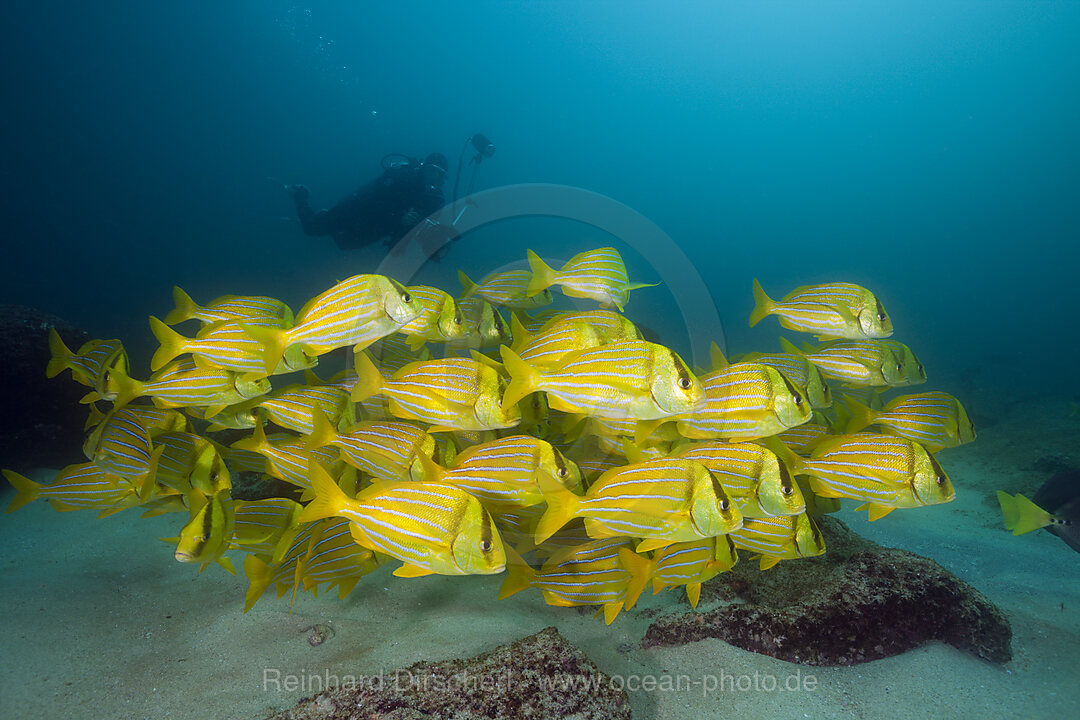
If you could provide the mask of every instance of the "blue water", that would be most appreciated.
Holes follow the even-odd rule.
[[[1061,323],[1071,320],[1080,218],[1078,187],[1077,4],[1013,2],[683,3],[663,8],[642,3],[294,3],[271,0],[223,3],[23,3],[7,11],[3,28],[2,199],[7,261],[0,268],[0,300],[42,307],[99,334],[150,345],[144,316],[168,312],[175,283],[203,302],[226,292],[277,295],[297,306],[344,276],[376,266],[381,249],[343,254],[329,240],[303,237],[282,185],[306,183],[316,207],[326,207],[376,175],[382,154],[442,151],[456,164],[464,138],[483,131],[499,148],[477,175],[477,190],[522,183],[559,183],[603,194],[648,217],[680,246],[710,288],[733,351],[774,348],[776,321],[747,329],[752,276],[777,295],[801,283],[840,279],[863,283],[877,292],[894,318],[898,338],[915,348],[937,381],[981,373],[1004,390],[1040,391],[1048,374],[1066,372],[1076,344]],[[523,218],[464,235],[443,263],[418,277],[457,290],[453,271],[460,267],[475,275],[522,258],[526,244],[556,257],[613,241],[603,233]],[[636,294],[627,312],[644,319],[674,311],[666,288]],[[631,249],[621,246],[636,278],[662,281]]]

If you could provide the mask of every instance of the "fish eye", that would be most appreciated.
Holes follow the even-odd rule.
[[[730,503],[727,498],[724,498],[719,501],[718,505],[721,511],[726,511],[729,509]]]
[[[943,487],[946,482],[946,477],[940,474],[936,476],[936,481],[939,487]]]
[[[406,303],[410,303],[412,300],[412,296],[408,293],[403,293],[401,296],[402,302]]]
[[[691,388],[692,384],[689,378],[685,377],[680,377],[678,383],[680,388],[686,390]]]
[[[801,395],[797,393],[793,394],[793,399],[796,407],[801,407],[803,402]]]
[[[793,487],[789,485],[781,485],[781,493],[785,496],[790,496],[793,492]]]
[[[479,546],[482,552],[488,552],[492,549],[492,545],[491,541],[485,539],[480,541],[480,545]]]
[[[566,479],[569,474],[567,467],[559,467],[557,473],[560,479]]]
[[[878,313],[877,317],[879,321],[884,322],[887,318],[886,314],[882,312]]]
[[[901,372],[903,368],[902,364],[898,363],[896,366],[896,370],[899,372],[900,370]]]

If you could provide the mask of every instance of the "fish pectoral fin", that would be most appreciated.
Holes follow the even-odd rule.
[[[604,615],[605,624],[610,625],[623,609],[624,601],[618,601],[604,604],[601,609],[597,611],[596,616],[602,611]]]
[[[405,563],[392,573],[394,576],[406,578],[419,577],[434,574],[431,570],[414,565]]]
[[[864,509],[868,510],[868,521],[874,521],[887,515],[895,509],[894,507],[873,503],[865,503],[856,508],[856,511],[860,511]]]
[[[664,538],[648,538],[643,540],[636,546],[635,551],[638,554],[666,547],[674,543],[674,541]]]

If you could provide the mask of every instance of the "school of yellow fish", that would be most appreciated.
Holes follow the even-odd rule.
[[[530,250],[529,269],[495,273],[476,283],[460,272],[461,296],[370,274],[350,277],[309,301],[297,314],[274,298],[223,296],[202,307],[175,287],[175,310],[149,324],[159,343],[147,380],[134,379],[120,340],[92,340],[73,353],[53,331],[48,376],[70,370],[73,379],[88,387],[87,462],[67,467],[47,486],[4,470],[17,492],[8,513],[39,497],[58,510],[97,509],[102,517],[135,506],[148,516],[177,512],[176,560],[235,571],[231,558],[241,558],[249,583],[245,612],[272,586],[278,594],[336,589],[343,599],[364,575],[391,562],[398,577],[505,573],[500,599],[532,586],[555,606],[598,605],[609,623],[646,588],[683,587],[696,608],[702,583],[736,564],[740,551],[759,560],[762,571],[781,561],[820,555],[826,550],[814,517],[837,509],[841,498],[857,499],[875,520],[894,510],[949,502],[955,492],[935,453],[974,440],[975,431],[960,401],[942,391],[902,395],[883,405],[879,392],[925,382],[926,372],[911,348],[891,339],[892,321],[872,291],[846,282],[800,287],[774,302],[755,279],[751,326],[773,314],[786,329],[815,335],[820,344],[797,346],[783,339],[782,352],[748,354],[731,363],[714,347],[711,370],[694,370],[664,345],[647,342],[623,310],[634,288],[617,249],[580,252],[556,271]],[[262,472],[296,487],[296,497],[246,501],[231,498],[231,473]],[[324,380],[314,372],[321,355],[352,346],[355,369]],[[597,302],[597,309],[550,311],[554,286],[570,297]],[[228,446],[213,438],[224,429],[248,431]],[[199,322],[193,337],[172,327]],[[843,387],[843,403],[833,401],[834,385]]]

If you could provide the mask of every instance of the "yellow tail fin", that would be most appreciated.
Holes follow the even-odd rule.
[[[506,550],[507,559],[506,570],[507,574],[500,587],[498,596],[499,600],[509,597],[531,586],[536,581],[536,573],[514,549],[507,545]]]
[[[878,413],[874,411],[868,406],[862,403],[848,395],[844,396],[845,403],[850,413],[850,417],[847,421],[845,432],[849,434],[856,433],[874,422]]]
[[[525,397],[536,390],[540,377],[538,373],[507,346],[503,345],[500,350],[506,372],[511,376],[511,380],[508,384],[503,396],[502,405],[503,412],[507,412]]]
[[[73,354],[60,337],[54,326],[49,332],[49,346],[52,358],[48,361],[46,371],[46,377],[50,378],[54,377],[67,368]]]
[[[271,375],[281,362],[282,357],[287,346],[287,331],[275,327],[241,324],[241,327],[247,335],[263,346],[263,363],[267,373]]]
[[[306,523],[325,518],[336,516],[352,502],[317,461],[312,461],[308,469],[308,477],[315,495],[314,499],[304,508],[298,519],[298,523]]]
[[[6,513],[12,513],[40,496],[42,486],[32,481],[20,474],[10,470],[5,469],[1,473],[17,491],[16,496],[14,497],[6,510]]]
[[[271,566],[253,554],[248,554],[244,561],[244,571],[249,583],[245,598],[244,613],[248,612],[263,594],[271,582],[273,571]]]
[[[458,272],[458,278],[463,287],[463,292],[461,296],[461,299],[469,298],[475,294],[478,288],[476,284],[468,278],[466,274],[461,269]]]
[[[631,577],[625,595],[625,609],[629,610],[633,608],[649,580],[652,572],[652,562],[649,558],[643,557],[627,548],[619,548],[618,554],[624,568],[629,572]]]
[[[152,332],[161,345],[152,357],[150,366],[152,371],[157,371],[177,356],[185,352],[185,346],[187,339],[172,329],[165,323],[153,316],[149,316],[149,321]]]
[[[1054,523],[1054,516],[1041,508],[1021,494],[1011,496],[999,490],[997,494],[1001,506],[1006,526],[1015,535],[1025,534]]]
[[[527,289],[527,297],[533,297],[554,284],[556,271],[545,263],[534,251],[528,250],[527,252],[529,265],[533,274]]]
[[[579,506],[581,498],[571,492],[559,482],[546,473],[542,473],[538,479],[539,488],[548,505],[547,509],[537,524],[534,536],[534,541],[537,546],[541,545],[574,517]]]
[[[356,352],[354,358],[357,380],[351,391],[351,398],[353,402],[362,402],[372,396],[378,394],[384,383],[382,376],[368,355],[364,352]]]
[[[755,305],[749,318],[749,326],[752,327],[770,314],[775,311],[776,306],[775,302],[770,299],[763,289],[759,281],[754,277],[753,284],[753,296],[755,301]]]

